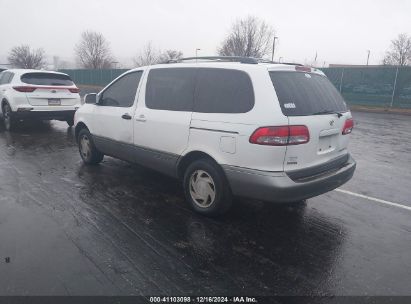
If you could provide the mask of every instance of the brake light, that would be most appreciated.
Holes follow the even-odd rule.
[[[78,88],[69,88],[69,91],[72,93],[79,93],[80,91],[80,89]]]
[[[311,68],[312,67],[304,66],[295,66],[295,70],[298,71],[306,72],[310,72],[312,71]]]
[[[259,128],[250,136],[249,142],[253,144],[265,145],[278,146],[293,145],[304,144],[309,142],[309,132],[307,127],[303,125],[295,125],[293,126],[286,126],[264,127]]]
[[[32,92],[37,89],[35,88],[37,87],[23,86],[16,86],[12,88],[19,92]]]
[[[345,122],[342,133],[342,135],[346,135],[351,133],[353,129],[354,125],[354,123],[353,119],[347,119]]]

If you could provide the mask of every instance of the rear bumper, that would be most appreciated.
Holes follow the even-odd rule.
[[[356,167],[356,163],[353,158],[349,155],[347,162],[343,164],[339,168],[319,174],[312,178],[301,181],[294,181],[284,172],[269,172],[230,166],[223,166],[232,191],[234,195],[244,197],[273,202],[292,202],[310,198],[330,191],[344,184],[352,178]]]
[[[76,110],[71,110],[49,111],[37,111],[34,110],[30,111],[17,111],[12,113],[14,119],[29,119],[50,120],[62,120],[73,119],[75,114]]]

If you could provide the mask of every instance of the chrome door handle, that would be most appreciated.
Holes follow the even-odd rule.
[[[146,122],[146,118],[145,115],[142,114],[140,115],[136,118],[136,121],[142,122]]]

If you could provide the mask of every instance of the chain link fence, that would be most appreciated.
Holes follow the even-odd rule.
[[[411,108],[411,67],[385,67],[352,67],[324,68],[322,70],[341,93],[349,104],[397,108]]]
[[[349,104],[371,106],[399,108],[411,108],[411,67],[382,67],[351,67],[323,68],[322,70],[341,93]],[[79,85],[105,86],[128,69],[105,69],[99,70],[77,69],[69,70],[59,70],[67,74]]]

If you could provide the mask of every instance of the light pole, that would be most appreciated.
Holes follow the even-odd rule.
[[[272,55],[272,60],[270,61],[274,61],[275,49],[275,43],[278,38],[279,37],[274,36],[273,42]]]
[[[367,65],[366,63],[367,67],[369,64],[370,50],[367,50],[368,53],[367,58]]]

